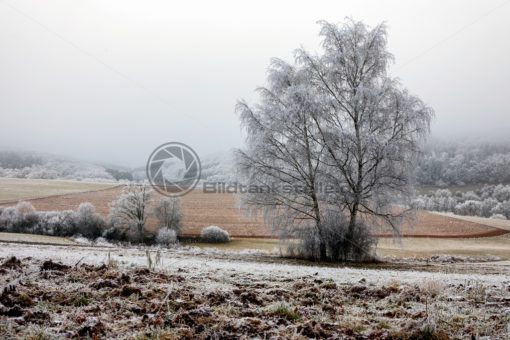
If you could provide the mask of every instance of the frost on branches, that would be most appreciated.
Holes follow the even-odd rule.
[[[408,196],[419,147],[428,134],[433,111],[418,98],[410,94],[398,81],[388,75],[388,67],[393,57],[386,49],[386,30],[384,24],[371,29],[363,23],[350,20],[339,26],[321,21],[322,54],[313,55],[302,49],[297,50],[294,65],[281,60],[273,60],[270,66],[267,87],[259,88],[260,101],[253,107],[244,102],[238,102],[237,110],[247,135],[247,149],[237,152],[239,168],[247,184],[272,189],[251,191],[242,199],[246,205],[257,210],[262,208],[267,219],[286,236],[298,236],[304,232],[309,239],[310,229],[317,238],[313,257],[325,260],[347,260],[358,259],[360,245],[355,241],[365,234],[366,223],[384,223],[398,234],[398,221],[403,215],[390,209],[395,199]],[[337,229],[346,231],[339,233],[330,232],[330,217],[324,224],[325,216],[340,214],[347,217],[337,219]]]

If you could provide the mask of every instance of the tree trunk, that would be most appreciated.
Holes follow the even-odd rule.
[[[327,254],[326,243],[323,236],[319,236],[320,238],[320,245],[319,243],[320,251],[320,261],[326,261],[327,259]]]
[[[322,261],[326,261],[327,259],[327,251],[325,237],[322,229],[320,213],[319,205],[317,197],[314,191],[311,196],[313,201],[314,206],[314,210],[316,218],[315,221],[318,232],[319,240],[319,260]]]
[[[354,230],[356,227],[359,204],[355,202],[350,212],[350,218],[347,232],[345,236],[345,239],[343,253],[344,260],[348,260],[349,258],[350,253],[352,248],[358,246],[355,244],[354,237]]]

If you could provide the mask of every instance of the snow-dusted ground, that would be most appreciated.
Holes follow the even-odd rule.
[[[250,251],[233,252],[185,247],[161,250],[155,248],[27,245],[0,243],[0,338],[65,338],[69,337],[140,338],[347,338],[405,339],[410,338],[425,338],[431,334],[440,338],[466,338],[507,339],[510,331],[510,275],[481,275],[481,273],[509,273],[508,268],[487,263],[436,263],[428,265],[411,260],[373,265],[373,269],[327,266],[289,260]],[[467,274],[437,272],[459,270]],[[423,270],[413,270],[413,263]]]
[[[404,283],[420,283],[426,280],[437,280],[452,284],[463,284],[471,282],[477,282],[489,285],[510,285],[510,277],[506,275],[492,275],[472,273],[468,274],[445,273],[407,270],[367,269],[344,267],[329,267],[297,264],[281,262],[275,259],[274,263],[269,261],[257,262],[257,254],[249,252],[243,253],[225,253],[221,251],[193,248],[161,249],[161,260],[157,267],[158,269],[172,271],[181,268],[190,272],[201,273],[210,272],[230,274],[234,272],[260,276],[260,279],[270,279],[276,277],[283,277],[291,279],[306,276],[313,276],[324,279],[331,279],[340,283],[356,283],[363,279],[369,283],[384,284],[391,280],[397,280]],[[112,247],[82,247],[14,244],[8,243],[0,243],[0,258],[6,258],[10,256],[21,258],[31,257],[37,259],[50,259],[72,265],[77,263],[98,264],[107,262],[109,257],[117,262],[122,267],[128,268],[142,266],[147,266],[147,249]],[[149,250],[153,258],[156,258],[157,249],[153,248]],[[478,266],[490,266],[493,264],[481,263]]]

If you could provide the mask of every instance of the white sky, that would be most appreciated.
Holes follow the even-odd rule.
[[[294,49],[302,45],[310,51],[319,51],[318,19],[339,22],[349,15],[373,26],[386,20],[389,30],[389,49],[397,59],[391,73],[400,78],[409,90],[423,99],[437,111],[432,135],[443,137],[506,137],[510,128],[509,96],[510,62],[510,1],[331,1],[113,1],[52,1],[0,0],[0,148],[12,148],[68,155],[83,159],[130,165],[142,165],[155,147],[167,141],[180,141],[189,145],[202,155],[241,146],[242,142],[238,119],[233,110],[237,99],[255,100],[254,88],[265,83],[266,70],[271,56],[290,60]]]

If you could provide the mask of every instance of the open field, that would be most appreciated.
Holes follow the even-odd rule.
[[[466,216],[458,215],[451,213],[432,212],[433,214],[437,214],[443,216],[451,217],[453,218],[485,225],[501,229],[510,231],[510,220],[495,219],[473,216]]]
[[[0,241],[3,242],[26,243],[29,244],[38,244],[61,245],[76,245],[76,243],[70,239],[62,237],[49,236],[39,235],[26,234],[16,233],[10,233],[0,232]]]
[[[109,209],[108,204],[117,198],[121,192],[122,187],[118,186],[112,187],[111,185],[108,187],[99,189],[95,191],[87,191],[65,194],[61,194],[53,196],[30,199],[25,200],[31,202],[36,209],[42,211],[52,211],[73,210],[77,209],[80,204],[84,202],[91,202],[95,207],[98,212],[105,216],[107,216]],[[12,205],[12,203],[2,203],[1,205],[5,206]]]
[[[26,179],[0,178],[0,203],[5,202],[11,202],[49,196],[98,190],[108,188],[117,185],[110,183],[92,183],[73,181],[50,180],[34,179]]]
[[[493,256],[498,257],[503,260],[510,260],[510,238],[507,234],[506,236],[475,238],[444,238],[408,237],[397,240],[386,238],[379,239],[377,254],[383,257],[407,258],[409,257],[426,258],[437,255],[464,256],[476,258]]]
[[[505,236],[476,238],[444,238],[408,237],[395,240],[390,238],[381,238],[378,243],[377,254],[380,259],[398,258],[418,258],[423,259],[440,255],[464,257],[469,257],[475,259],[498,257],[502,260],[510,260],[510,234]],[[198,242],[183,242],[182,246],[190,246],[205,249],[215,249],[223,251],[235,252],[258,251],[276,255],[280,253],[280,244],[278,240],[266,238],[234,238],[228,243],[213,244]],[[11,242],[31,244],[60,245],[77,245],[75,241],[68,238],[14,233],[0,233],[0,242]]]
[[[510,260],[510,236],[499,236],[497,237],[471,238],[442,238],[408,237],[399,239],[383,238],[379,239],[377,250],[377,255],[381,258],[429,258],[433,256],[441,255],[465,257],[478,258],[497,257],[503,260]],[[256,250],[270,252],[278,255],[280,247],[278,240],[270,239],[260,239],[252,238],[248,239],[238,238],[234,238],[231,242],[223,244],[189,243],[190,245],[202,248],[213,248],[231,251]]]
[[[148,269],[145,249],[69,247],[3,244],[0,248],[0,302],[0,338],[16,337],[37,339],[66,337],[162,339],[185,338],[238,338],[243,335],[251,337],[316,338],[374,338],[381,339],[464,338],[489,336],[493,339],[507,339],[510,319],[510,281],[507,268],[498,266],[499,274],[482,276],[475,271],[468,274],[417,271],[410,268],[399,270],[307,265],[277,259],[259,260],[256,255],[231,255],[224,253],[179,249],[163,250],[154,268]],[[458,264],[447,264],[452,270]],[[155,259],[156,251],[150,255]]]
[[[249,217],[238,207],[235,195],[231,194],[216,194],[204,193],[199,190],[195,190],[182,198],[184,235],[198,235],[204,226],[217,225],[228,231],[233,237],[275,237],[269,226],[265,225],[261,217]],[[416,215],[415,219],[407,221],[402,227],[402,236],[434,237],[471,237],[496,236],[506,233],[502,229],[473,221],[462,220],[456,217],[438,215],[423,211],[419,211]],[[29,200],[37,210],[45,211],[75,209],[83,202],[91,202],[103,216],[107,216],[110,202],[117,198],[121,191],[121,187],[114,187],[98,191],[73,193]],[[376,230],[375,233],[381,236],[391,236],[391,232],[384,230]],[[157,228],[157,222],[154,218],[150,218],[148,222],[149,228]],[[161,197],[155,193],[154,199]]]
[[[402,229],[402,235],[407,237],[402,238],[400,243],[396,243],[390,238],[379,239],[378,255],[382,257],[395,257],[399,258],[412,257],[426,258],[435,255],[472,256],[497,256],[503,259],[510,259],[510,237],[501,235],[508,231],[509,221],[446,215],[419,211],[414,220],[407,221]],[[198,235],[203,226],[217,225],[227,230],[234,238],[231,243],[222,245],[192,244],[200,247],[239,251],[245,249],[263,250],[268,252],[279,251],[278,243],[268,226],[264,224],[261,218],[248,217],[237,207],[236,196],[229,194],[204,194],[198,189],[183,197],[184,235]],[[50,197],[30,199],[37,210],[60,210],[75,209],[83,202],[91,202],[101,214],[106,217],[109,209],[108,204],[119,196],[122,187],[112,187],[99,191],[62,194]],[[58,244],[72,244],[72,240],[56,238],[44,238],[33,235],[19,236],[18,242]],[[23,180],[13,187],[23,192],[29,192],[30,184]],[[64,181],[70,190],[80,188],[84,190],[88,184],[78,182],[73,185]],[[18,236],[0,233],[0,240],[15,241]],[[157,221],[153,217],[149,221],[149,228],[157,228]],[[392,235],[386,231],[380,230],[375,233],[384,236]],[[161,196],[155,195],[155,200]]]

